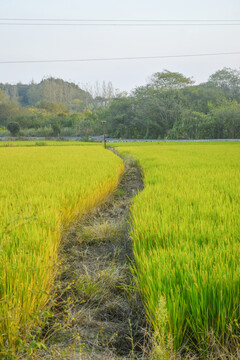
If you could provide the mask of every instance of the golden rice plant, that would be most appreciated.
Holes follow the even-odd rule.
[[[70,146],[4,147],[0,148],[0,248],[0,348],[14,346],[17,340],[22,334],[26,334],[48,301],[54,277],[59,243],[62,230],[74,219],[80,216],[94,206],[100,203],[111,192],[116,188],[119,177],[123,170],[122,160],[115,155],[98,145],[89,146]]]

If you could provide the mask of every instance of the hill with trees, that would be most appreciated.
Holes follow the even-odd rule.
[[[42,80],[39,84],[32,83],[28,85],[24,84],[11,85],[7,84],[0,84],[0,135],[5,135],[10,133],[27,136],[69,136],[78,135],[86,139],[90,136],[102,134],[101,120],[107,120],[107,134],[111,137],[156,139],[157,138],[188,139],[202,139],[240,138],[240,70],[225,68],[211,75],[206,83],[195,85],[193,79],[186,77],[182,74],[166,70],[153,74],[147,84],[136,88],[129,94],[125,93],[116,93],[111,83],[96,83],[95,89],[83,90],[78,85],[58,79],[50,78]]]

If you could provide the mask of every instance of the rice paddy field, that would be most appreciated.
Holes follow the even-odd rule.
[[[131,232],[134,254],[133,272],[144,303],[149,321],[154,331],[154,339],[159,359],[169,359],[171,354],[181,351],[195,351],[204,358],[213,340],[222,346],[231,349],[239,345],[240,315],[240,265],[239,261],[240,249],[240,142],[203,142],[167,143],[152,143],[114,144],[120,155],[133,157],[142,169],[145,188],[133,200],[131,210]],[[99,144],[48,142],[0,142],[0,149],[0,348],[17,346],[19,339],[35,325],[39,316],[48,303],[57,267],[57,257],[62,232],[69,227],[72,222],[103,201],[116,187],[124,168],[122,160]]]
[[[6,141],[0,141],[0,147],[20,147],[25,146],[23,147],[43,146],[92,146],[96,146],[96,143],[91,142],[73,141],[67,141],[49,140],[10,140]]]
[[[160,348],[178,351],[182,348],[189,349],[193,348],[199,352],[206,351],[213,338],[222,346],[231,346],[239,336],[240,322],[240,288],[239,284],[240,270],[239,256],[240,224],[240,144],[236,142],[228,143],[199,143],[174,143],[115,145],[120,154],[133,157],[141,165],[144,175],[145,189],[135,197],[131,213],[133,246],[136,266],[134,273],[140,288],[149,319],[155,331],[155,336]]]
[[[54,279],[55,272],[57,265],[57,256],[61,234],[75,218],[80,217],[89,210],[103,201],[117,186],[119,177],[123,171],[123,163],[121,159],[109,151],[104,150],[101,145],[92,145],[74,146],[65,142],[68,146],[63,146],[58,142],[58,146],[23,146],[14,147],[12,146],[0,147],[0,248],[0,349],[16,346],[21,337],[25,335],[34,324],[48,302]]]

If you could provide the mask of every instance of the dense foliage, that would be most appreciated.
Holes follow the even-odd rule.
[[[240,71],[228,68],[224,68],[211,75],[206,83],[194,85],[193,80],[179,73],[166,71],[154,73],[146,85],[135,88],[130,94],[124,93],[115,94],[112,86],[103,85],[103,90],[92,95],[75,84],[52,78],[43,80],[38,84],[33,83],[29,85],[17,84],[18,85],[0,84],[0,135],[8,134],[7,127],[10,122],[17,122],[20,127],[20,135],[31,136],[70,136],[77,135],[87,139],[93,135],[101,135],[103,131],[101,121],[107,120],[107,135],[111,137],[134,138],[162,138],[185,139],[240,138]]]
[[[115,98],[108,108],[105,112],[105,116],[108,121],[108,131],[109,135],[115,137],[144,138],[171,138],[175,139],[226,138],[240,138],[240,72],[235,70],[227,69],[223,69],[212,75],[207,83],[194,86],[190,78],[185,78],[182,74],[166,71],[154,74],[148,84],[144,86],[136,88],[129,96]]]

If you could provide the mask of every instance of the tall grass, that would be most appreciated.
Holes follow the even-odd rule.
[[[135,199],[132,208],[132,235],[136,265],[136,275],[139,282],[148,314],[157,334],[161,333],[166,344],[168,339],[172,339],[176,351],[184,345],[194,347],[199,351],[206,350],[212,332],[221,344],[230,344],[233,337],[239,334],[240,308],[240,288],[239,284],[240,270],[239,254],[240,224],[240,144],[236,143],[206,144],[198,143],[178,144],[163,143],[156,145],[137,145],[116,147],[120,153],[129,154],[138,160],[143,168],[145,188]],[[165,314],[164,305],[167,312],[164,322],[159,318],[159,314]]]
[[[104,199],[117,185],[119,176],[123,170],[123,165],[120,159],[100,146],[93,146],[23,147],[0,147],[0,211],[1,215],[0,220],[0,348],[6,346],[14,346],[20,335],[25,335],[36,319],[48,300],[54,276],[58,249],[61,232],[74,218],[79,217]]]

